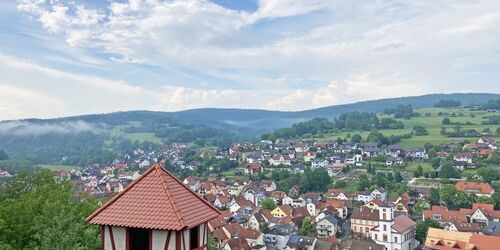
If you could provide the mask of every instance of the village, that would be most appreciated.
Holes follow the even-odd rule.
[[[163,146],[158,150],[137,149],[108,165],[95,164],[88,167],[56,172],[55,179],[70,180],[78,191],[106,200],[123,190],[153,164],[159,163],[175,173],[180,170],[180,180],[189,188],[221,211],[221,215],[208,223],[212,247],[219,249],[415,249],[444,249],[448,247],[460,249],[474,249],[467,246],[500,244],[500,213],[497,194],[493,188],[497,178],[481,175],[477,169],[498,153],[500,145],[491,138],[482,137],[470,143],[453,143],[430,148],[423,147],[404,150],[398,144],[381,147],[375,144],[334,141],[319,142],[315,139],[266,141],[237,143],[226,149],[216,149],[211,156],[218,161],[229,161],[233,163],[232,174],[219,173],[200,176],[197,171],[203,164],[203,157],[186,162],[186,155],[190,154],[189,145],[178,143]],[[304,182],[287,183],[287,179],[308,175],[314,173],[320,174],[327,183],[311,189],[306,187],[311,179],[303,178]],[[441,178],[440,171],[450,171],[458,175],[453,178]],[[442,162],[439,166],[430,170],[421,168],[430,162]],[[460,176],[465,171],[473,171],[474,175]],[[497,175],[497,166],[490,164],[488,168],[495,168],[493,175]],[[407,166],[417,164],[412,171]],[[6,172],[1,174],[6,178],[10,175]],[[276,177],[285,173],[284,179]],[[455,201],[464,198],[463,202]]]

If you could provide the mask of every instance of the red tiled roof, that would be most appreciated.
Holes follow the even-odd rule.
[[[457,182],[455,185],[456,189],[460,191],[468,192],[472,192],[482,194],[492,194],[493,190],[491,186],[487,183],[477,182]]]
[[[398,232],[403,233],[411,229],[411,228],[416,226],[416,223],[408,217],[403,215],[400,215],[394,219],[394,223],[392,226],[393,230],[394,229]]]
[[[245,167],[248,169],[259,170],[263,168],[263,166],[259,163],[253,163],[249,164]]]
[[[138,179],[87,218],[87,221],[92,224],[167,230],[181,230],[185,228],[191,228],[215,218],[221,213],[218,210],[202,198],[192,191],[173,175],[158,164],[155,164]]]

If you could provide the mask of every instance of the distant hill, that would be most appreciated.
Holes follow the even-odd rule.
[[[462,105],[477,104],[484,102],[489,99],[500,99],[500,94],[482,93],[456,93],[454,94],[433,94],[417,96],[373,100],[340,105],[334,105],[310,110],[287,112],[249,109],[204,108],[173,112],[135,111],[119,112],[104,114],[85,115],[51,119],[28,119],[23,121],[35,123],[53,123],[75,121],[84,121],[90,123],[101,123],[113,126],[128,124],[129,122],[138,121],[154,123],[165,123],[202,125],[214,128],[221,128],[235,133],[255,136],[278,128],[291,126],[295,123],[308,120],[317,117],[324,117],[332,119],[343,113],[355,111],[364,112],[382,112],[385,108],[394,107],[402,104],[407,105],[411,105],[415,108],[420,108],[431,107],[437,102],[442,99],[460,100]]]
[[[435,94],[429,95],[367,101],[349,104],[338,105],[303,111],[287,112],[247,109],[226,109],[214,108],[196,109],[174,112],[134,111],[75,116],[52,119],[27,119],[19,121],[0,121],[0,149],[4,149],[11,158],[26,159],[35,164],[56,164],[85,166],[94,163],[109,163],[122,152],[130,152],[134,149],[158,147],[164,143],[179,142],[192,143],[202,147],[208,146],[227,147],[232,143],[244,139],[260,138],[262,134],[272,131],[278,128],[289,127],[295,123],[310,120],[317,117],[324,117],[331,120],[343,113],[355,111],[366,112],[381,112],[387,108],[393,108],[400,104],[411,105],[415,108],[431,107],[441,99],[454,100],[459,100],[463,105],[483,103],[489,99],[500,99],[500,94]]]

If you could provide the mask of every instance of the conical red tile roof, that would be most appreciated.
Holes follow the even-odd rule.
[[[87,218],[87,221],[92,224],[165,230],[180,230],[194,227],[217,217],[220,213],[217,209],[193,192],[174,176],[158,164],[155,164],[138,179]]]

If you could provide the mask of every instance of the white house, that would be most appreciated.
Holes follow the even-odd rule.
[[[316,159],[312,161],[311,162],[311,168],[324,168],[328,167],[329,163],[328,160],[324,159]]]
[[[318,238],[327,238],[333,236],[337,233],[338,229],[339,222],[335,217],[331,215],[327,215],[317,222],[316,225],[317,234]]]
[[[278,155],[276,156],[275,156],[269,160],[269,163],[274,166],[283,165],[287,166],[291,166],[291,160],[289,156],[287,155]]]
[[[379,207],[379,220],[378,225],[370,230],[371,239],[376,243],[384,246],[388,250],[411,250],[416,248],[419,244],[415,238],[416,234],[416,223],[408,217],[404,215],[401,215],[395,218],[391,207]]]

